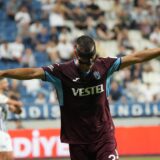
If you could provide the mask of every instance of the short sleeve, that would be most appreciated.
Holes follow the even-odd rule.
[[[0,95],[0,104],[6,104],[8,101],[8,97],[4,95]]]
[[[50,81],[53,81],[53,77],[60,79],[61,75],[60,64],[52,64],[54,65],[44,66],[42,67],[43,71],[44,69],[45,75],[44,79],[41,80],[52,82]]]
[[[110,85],[111,77],[110,76],[115,72],[119,70],[121,63],[121,58],[115,58],[117,57],[113,58],[109,57],[105,59],[105,67],[107,70],[106,86],[106,92],[108,97],[110,93]]]
[[[44,80],[43,78],[42,80],[50,82],[54,85],[56,89],[59,102],[59,103],[62,107],[63,103],[63,96],[62,81],[61,83],[62,77],[61,79],[62,72],[60,66],[60,64],[53,64],[55,65],[51,65],[44,67],[41,68],[44,70],[45,74]]]
[[[121,63],[121,58],[114,57],[114,58],[109,57],[107,58],[105,64],[106,62],[107,71],[108,69],[107,73],[107,77],[111,76],[113,73],[119,70]]]

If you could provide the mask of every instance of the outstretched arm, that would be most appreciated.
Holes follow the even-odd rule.
[[[141,51],[135,52],[126,56],[122,57],[121,65],[120,69],[122,69],[129,66],[133,64],[140,63],[150,60],[159,56],[160,56],[160,48],[155,48],[157,49],[149,49]]]
[[[15,68],[17,69],[2,70],[0,72],[0,78],[11,78],[21,80],[37,79],[43,79],[44,77],[44,72],[42,68]]]

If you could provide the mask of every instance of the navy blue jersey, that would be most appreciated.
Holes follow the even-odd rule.
[[[114,71],[116,71],[119,69],[121,60],[118,58],[113,58],[107,57],[109,58],[97,58],[94,64],[89,73],[85,74],[81,73],[76,65],[74,60],[61,64],[56,64],[48,66],[43,68],[45,72],[45,81],[49,81],[49,82],[53,83],[56,89],[59,101],[61,114],[61,141],[72,144],[85,144],[94,143],[103,140],[112,141],[114,144],[114,127],[110,113],[109,106],[107,98],[109,91],[109,87],[110,77]]]

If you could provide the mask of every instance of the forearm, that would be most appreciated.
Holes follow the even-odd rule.
[[[39,78],[37,74],[36,76],[36,72],[34,68],[16,68],[18,69],[14,69],[4,70],[0,71],[0,78],[11,78],[21,80],[27,80],[35,78]]]
[[[157,57],[160,56],[160,48],[155,48],[157,49],[149,49],[141,51],[136,52],[123,57],[122,56],[121,66],[120,68],[122,69],[129,66],[137,63],[141,63],[152,59]]]
[[[157,57],[160,56],[160,48],[155,48],[157,49],[149,49],[142,51],[136,52],[135,55],[134,54],[133,52],[134,57],[135,56],[135,59],[137,63],[139,63],[147,61]]]

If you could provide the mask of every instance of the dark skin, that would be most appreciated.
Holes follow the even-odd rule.
[[[41,68],[16,68],[18,69],[0,70],[0,78],[11,78],[21,80],[38,79],[44,79],[45,75],[43,69]],[[121,64],[120,69],[122,69],[129,66],[137,63],[141,63],[152,59],[160,56],[160,48],[154,48],[156,49],[151,49],[135,52],[121,58]],[[96,58],[97,57],[93,57],[89,59],[90,63],[89,64],[88,62],[88,59],[80,57],[77,56],[79,54],[75,53],[76,54],[77,63],[81,71],[86,72],[90,70],[93,65]],[[19,108],[15,106],[22,106],[19,104],[15,104],[14,106],[17,108]],[[17,110],[15,111],[13,106],[13,112],[17,112]],[[88,64],[86,64],[84,63],[87,62]],[[10,154],[12,153],[7,153]],[[1,153],[0,155],[1,157]],[[20,111],[19,112],[20,114]]]
[[[15,68],[17,69],[1,70],[0,71],[0,78],[11,78],[20,80],[39,79],[44,79],[45,75],[43,69],[41,68]],[[160,56],[160,48],[154,48],[156,49],[151,49],[140,51],[138,51],[128,55],[121,58],[121,64],[120,69],[122,69],[129,66],[137,63],[141,63],[152,59]],[[77,56],[79,55],[75,52],[76,57],[78,66],[79,68],[82,72],[86,72],[90,70],[93,65],[96,58],[97,57],[93,57],[88,60],[88,59],[80,57]],[[19,113],[22,111],[16,109],[21,106],[21,104],[13,102],[14,103],[13,107],[10,108],[12,111],[16,113],[16,112]],[[11,152],[8,153],[6,153],[5,156],[9,157],[13,157]],[[4,159],[4,153],[0,153],[0,158],[3,159]],[[7,159],[11,159],[13,158],[9,158]],[[89,61],[90,63],[87,62]],[[12,104],[12,101],[10,101],[11,102]],[[79,49],[81,49],[80,47]],[[11,104],[10,105],[12,106]],[[9,155],[6,155],[7,154]]]

